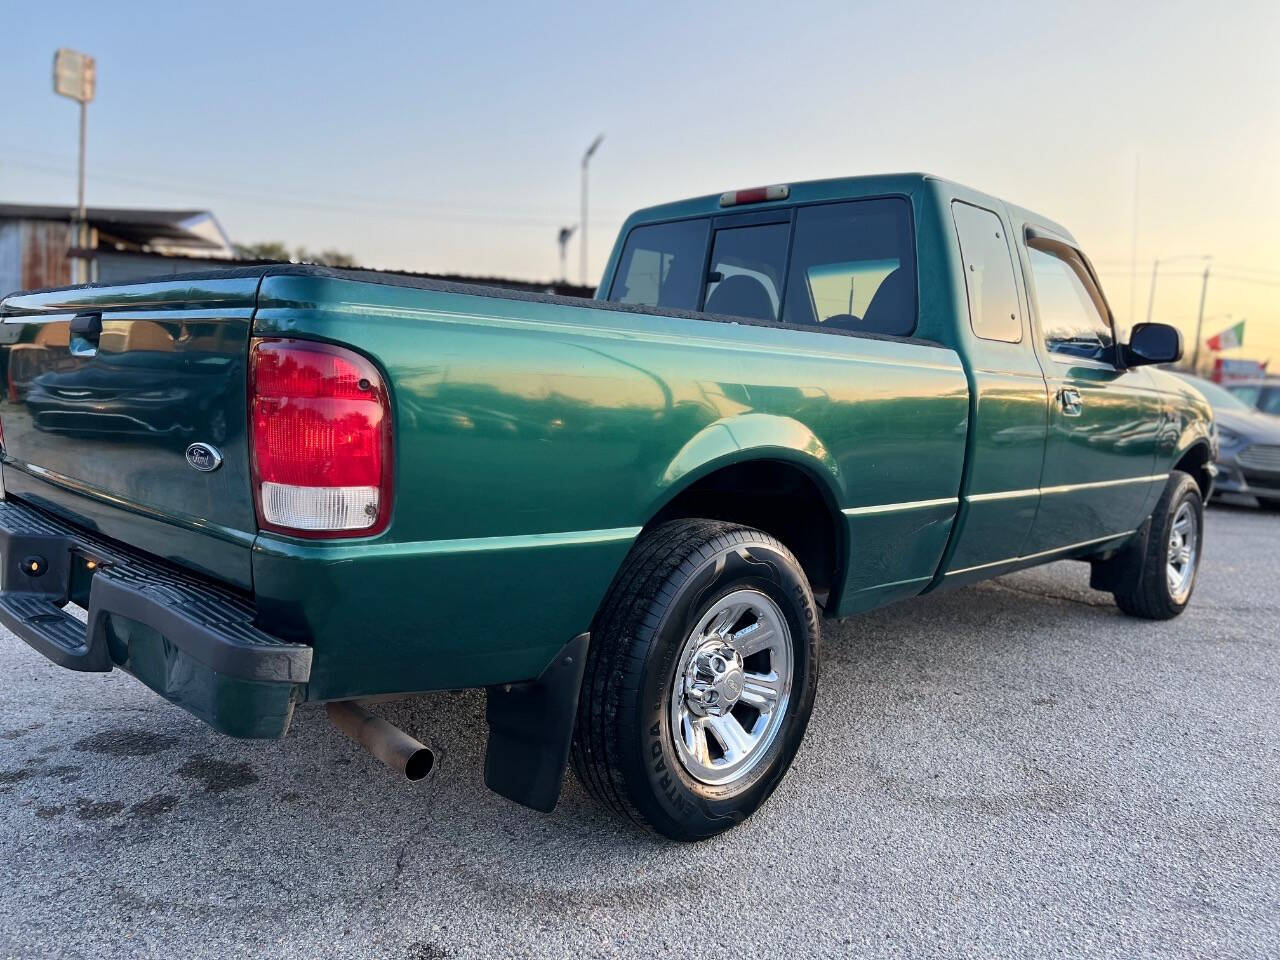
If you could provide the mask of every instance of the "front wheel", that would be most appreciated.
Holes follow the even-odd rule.
[[[1156,620],[1170,619],[1180,614],[1187,606],[1194,588],[1202,552],[1204,524],[1203,500],[1194,478],[1182,471],[1172,471],[1162,495],[1153,512],[1145,550],[1130,561],[1141,565],[1114,595],[1119,609],[1132,616]]]
[[[575,771],[589,792],[616,812],[671,839],[690,841],[711,837],[745,820],[768,798],[788,768],[801,742],[814,702],[818,670],[819,617],[808,581],[794,556],[777,539],[751,528],[711,520],[680,520],[658,527],[636,543],[595,621],[582,691],[573,752]]]

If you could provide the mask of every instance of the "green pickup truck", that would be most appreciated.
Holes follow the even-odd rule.
[[[538,810],[555,805],[569,760],[586,789],[614,811],[673,839],[704,839],[743,821],[773,792],[799,747],[817,692],[820,622],[1067,557],[1092,563],[1092,581],[1132,616],[1169,619],[1186,607],[1194,585],[1217,444],[1208,405],[1192,387],[1150,365],[1178,360],[1182,341],[1173,327],[1141,323],[1122,339],[1090,263],[1067,230],[1039,215],[930,175],[885,175],[742,190],[641,210],[626,221],[593,302],[378,273],[283,265],[9,295],[0,307],[4,372],[0,621],[40,653],[74,671],[121,670],[233,737],[282,738],[297,704],[323,703],[340,727],[410,778],[423,775],[432,757],[418,742],[363,710],[358,700],[453,688],[487,689],[487,785]]]

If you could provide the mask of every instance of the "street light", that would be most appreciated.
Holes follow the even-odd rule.
[[[74,242],[79,249],[83,249],[87,243],[85,195],[85,166],[87,105],[94,97],[96,86],[96,63],[93,57],[65,48],[61,48],[55,53],[53,73],[54,90],[56,94],[75,100],[79,103],[79,153],[77,209]],[[87,261],[77,258],[81,266],[72,282],[84,282],[88,280]]]
[[[1148,324],[1152,320],[1154,300],[1156,289],[1158,269],[1161,263],[1171,263],[1179,260],[1196,259],[1207,261],[1212,261],[1212,255],[1198,255],[1185,254],[1161,259],[1157,257],[1153,262],[1152,276],[1147,318]]]
[[[581,164],[581,201],[580,224],[580,280],[584,286],[588,284],[588,227],[587,223],[588,213],[588,165],[591,158],[600,145],[604,137],[603,133],[595,138],[584,153]]]
[[[560,264],[560,279],[562,283],[567,283],[567,246],[569,241],[576,229],[576,225],[571,225],[560,228],[558,235],[559,254]]]

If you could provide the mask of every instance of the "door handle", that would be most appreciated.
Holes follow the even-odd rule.
[[[1083,402],[1079,391],[1073,388],[1064,387],[1059,392],[1058,396],[1063,414],[1070,417],[1077,417],[1082,414]]]

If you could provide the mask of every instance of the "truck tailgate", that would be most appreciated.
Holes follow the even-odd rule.
[[[73,522],[245,588],[251,587],[250,552],[256,526],[249,476],[246,367],[257,276],[195,280],[161,280],[113,287],[81,288],[9,296],[0,305],[0,371],[5,375],[0,415],[4,438],[3,479],[7,494],[57,512]],[[190,458],[209,472],[192,465],[186,451],[196,442],[213,450]]]

